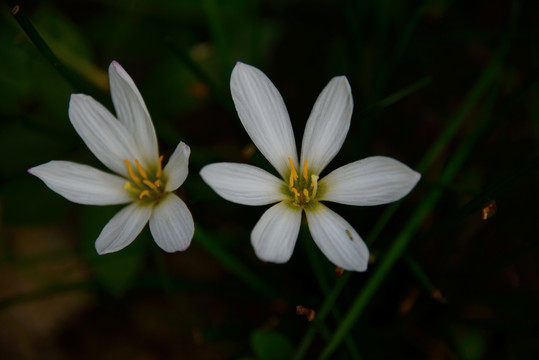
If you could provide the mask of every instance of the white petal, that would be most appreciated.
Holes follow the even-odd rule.
[[[350,86],[345,76],[333,77],[323,90],[316,101],[306,125],[302,142],[301,159],[300,165],[307,159],[309,168],[316,174],[320,174],[327,165],[335,156],[341,148],[349,129],[353,107],[353,103]]]
[[[109,221],[100,234],[95,244],[96,249],[99,254],[104,254],[119,251],[131,243],[143,229],[151,215],[152,211],[152,204],[141,205],[138,201],[125,207],[121,210]]]
[[[306,214],[309,228],[312,236],[314,240],[324,254],[333,264],[346,270],[365,271],[367,268],[369,256],[369,251],[364,242],[350,224],[339,215],[328,208],[320,202],[317,207],[311,210],[306,210]]]
[[[76,203],[91,205],[110,205],[127,203],[134,200],[124,188],[125,179],[116,175],[110,174],[89,166],[66,161],[51,161],[47,163],[37,166],[28,170],[29,173],[39,178],[52,190],[69,200]]]
[[[178,197],[174,194],[170,193],[155,206],[149,222],[150,229],[153,237],[158,246],[167,252],[183,251],[189,246],[194,233],[194,224],[192,216],[185,203]]]
[[[146,163],[150,164],[155,162],[159,155],[156,135],[154,127],[143,99],[132,79],[122,67],[114,60],[109,67],[109,72],[111,95],[118,119],[128,130],[131,133],[140,149]]]
[[[204,181],[216,192],[222,197],[232,202],[247,205],[264,205],[274,203],[285,199],[285,195],[282,192],[282,188],[286,186],[284,182],[273,175],[264,170],[254,166],[244,164],[228,163],[217,163],[204,166],[200,172],[200,174]]]
[[[323,178],[318,185],[324,189],[319,199],[336,202],[344,204],[364,206],[384,204],[399,200],[410,192],[420,179],[421,175],[414,171],[404,164],[392,158],[380,156],[374,156],[357,161],[341,167],[335,170]]]
[[[290,205],[280,202],[267,210],[262,216],[251,233],[251,242],[256,254],[261,260],[276,263],[285,263],[290,259],[297,239],[301,223],[302,210],[292,208]]]
[[[127,168],[124,159],[128,159],[132,162],[136,159],[142,159],[134,140],[132,136],[128,131],[106,108],[89,96],[81,94],[72,94],[69,107],[69,116],[72,124],[77,132],[81,137],[88,147],[101,162],[113,171],[126,177],[128,176]]]
[[[180,142],[171,156],[167,164],[163,170],[164,177],[168,180],[165,187],[165,191],[170,192],[178,189],[185,180],[188,174],[188,164],[190,153],[190,147],[183,142]]]
[[[298,164],[297,159],[297,153],[294,136],[288,113],[281,95],[264,73],[252,66],[239,62],[234,67],[231,77],[231,93],[241,122],[254,143],[261,152],[284,178],[290,168],[288,158],[290,157],[294,164]]]

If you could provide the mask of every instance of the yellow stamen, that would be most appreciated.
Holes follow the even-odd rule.
[[[131,164],[128,159],[124,159],[124,161],[126,164],[128,168],[128,172],[131,179],[136,182],[139,183],[141,182],[141,180],[138,176],[137,177],[133,171]]]
[[[308,180],[308,174],[307,163],[307,159],[305,159],[304,162],[303,172],[303,176],[305,180]]]
[[[159,179],[161,178],[162,172],[162,167],[163,155],[161,155],[158,160],[158,166],[156,174],[156,178]]]
[[[150,192],[147,188],[146,190],[143,190],[139,195],[139,199],[141,199],[145,196],[150,197]]]
[[[295,195],[296,200],[298,197],[300,197],[300,194],[297,189],[293,188],[291,188],[291,190]]]
[[[310,200],[309,193],[307,189],[303,189],[303,193],[305,197],[306,202],[309,202]]]
[[[152,201],[161,198],[164,192],[163,182],[160,178],[162,174],[162,164],[163,156],[160,156],[158,162],[156,177],[153,176],[153,171],[150,173],[146,171],[137,159],[134,160],[137,169],[134,168],[129,160],[125,159],[124,162],[126,163],[128,172],[128,178],[124,185],[124,189],[136,196],[141,200],[145,198],[145,197]]]
[[[291,172],[289,182],[290,187],[293,187],[294,183],[294,181],[298,179],[298,175],[296,171],[293,163],[290,157],[288,157],[289,162],[291,167]]]
[[[148,179],[148,177],[145,171],[142,167],[138,160],[136,158],[135,161],[139,174],[145,179]]]
[[[159,191],[156,185],[150,181],[148,180],[143,180],[142,182],[146,185],[151,189],[154,191],[158,192]]]

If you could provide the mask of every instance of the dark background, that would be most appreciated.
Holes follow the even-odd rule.
[[[0,357],[4,359],[288,359],[298,355],[306,333],[316,330],[303,358],[318,358],[365,288],[375,290],[348,333],[348,340],[337,347],[331,359],[534,359],[539,357],[538,184],[539,109],[537,8],[532,1],[255,1],[248,0],[134,1],[23,1],[17,19],[10,13],[14,3],[0,5]],[[346,274],[339,278],[303,226],[294,254],[286,265],[266,264],[255,257],[248,235],[266,207],[247,207],[222,200],[197,175],[203,165],[219,161],[247,162],[274,171],[252,144],[236,115],[229,91],[229,75],[236,60],[252,64],[265,72],[281,92],[289,110],[298,144],[315,98],[332,76],[346,75],[352,87],[355,105],[351,128],[343,148],[326,171],[371,155],[391,156],[422,172],[423,178],[414,191],[396,206],[360,207],[328,205],[345,217],[368,242],[375,259],[366,273]],[[181,139],[191,146],[190,175],[179,192],[193,213],[197,231],[188,251],[168,255],[157,247],[146,229],[133,244],[114,255],[97,256],[93,244],[102,227],[119,208],[84,206],[68,202],[25,171],[49,160],[69,160],[102,167],[71,127],[67,114],[70,93],[90,94],[112,110],[106,69],[112,60],[118,61],[133,78],[145,100],[157,130],[162,153],[167,158]],[[310,321],[295,312],[297,304],[319,311],[335,284],[344,284],[330,314]],[[50,55],[39,50],[20,27],[30,21],[62,64],[53,66]],[[399,255],[377,286],[368,284],[386,256]],[[482,209],[494,200],[497,210],[484,221]]]

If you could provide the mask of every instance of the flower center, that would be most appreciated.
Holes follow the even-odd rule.
[[[140,200],[147,200],[154,201],[160,198],[164,192],[164,185],[162,179],[162,164],[163,156],[159,156],[157,169],[155,173],[145,171],[137,159],[135,159],[136,171],[133,168],[129,160],[125,159],[124,161],[127,165],[130,181],[126,181],[124,188]]]
[[[292,161],[289,157],[288,159],[291,167],[291,171],[289,181],[289,189],[294,198],[292,203],[294,206],[305,207],[309,202],[314,200],[316,196],[318,188],[318,180],[319,176],[314,174],[309,174],[307,164],[307,159],[305,159],[301,176],[299,176]]]

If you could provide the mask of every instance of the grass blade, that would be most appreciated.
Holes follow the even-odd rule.
[[[90,89],[81,82],[72,72],[68,70],[52,51],[45,41],[40,35],[28,17],[23,10],[20,5],[15,5],[12,9],[11,13],[20,26],[34,45],[45,58],[58,72],[76,91],[92,93],[94,89]]]
[[[386,256],[382,259],[362,291],[357,296],[343,321],[321,355],[321,359],[325,359],[333,353],[353,326],[383,281],[402,254],[425,218],[437,202],[443,192],[439,189],[433,189],[422,204],[414,212],[402,231],[390,246]],[[457,112],[450,120],[446,128],[417,167],[418,171],[424,173],[443,151],[475,104],[483,96],[501,67],[501,57],[505,52],[505,47],[501,48],[493,58],[488,66],[480,76]],[[439,179],[442,184],[449,183],[462,165],[475,139],[474,137],[469,137],[461,145]]]

